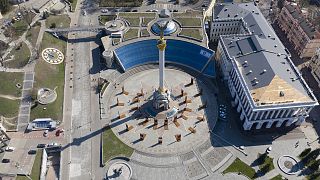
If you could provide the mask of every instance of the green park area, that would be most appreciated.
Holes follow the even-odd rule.
[[[99,21],[101,25],[105,25],[106,22],[114,20],[116,17],[116,15],[102,15],[100,16],[99,17]]]
[[[179,35],[186,36],[191,38],[196,39],[200,41],[202,41],[203,37],[202,36],[201,30],[197,28],[193,28],[187,29],[183,28],[179,34]]]
[[[146,27],[147,26],[149,22],[153,21],[155,18],[151,18],[145,17],[142,19],[142,21],[141,25],[144,27]]]
[[[136,38],[138,38],[138,29],[134,29],[130,28],[127,32],[125,32],[123,39],[125,41]]]
[[[263,153],[265,154],[258,154],[257,163],[258,161],[260,171],[264,174],[265,174],[270,171],[274,169],[275,168],[273,164],[273,158],[270,157],[266,154],[268,153]]]
[[[36,103],[32,106],[31,111],[31,115],[30,120],[37,118],[43,118],[48,117],[57,120],[62,121],[63,106],[64,90],[64,63],[57,65],[52,65],[46,62],[41,58],[40,58],[35,67],[35,80],[33,93],[33,99],[37,98],[36,97],[37,90],[41,88],[46,88],[55,89],[57,94],[57,98],[54,102],[47,105],[41,105]],[[67,45],[66,41],[57,38],[48,33],[44,33],[42,41],[40,47],[40,51],[46,48],[56,48],[65,54]],[[47,26],[51,26],[50,23],[52,24],[55,20],[59,20],[57,26],[58,27],[69,27],[70,21],[69,17],[64,15],[59,16],[51,16],[47,19],[46,24]]]
[[[138,7],[142,5],[142,1],[144,0],[100,0],[100,7]]]
[[[10,95],[16,97],[20,97],[21,95],[21,89],[16,86],[16,85],[18,82],[21,86],[22,87],[24,73],[0,72],[0,95]]]
[[[126,13],[120,12],[118,16],[118,17],[122,17],[124,18],[128,17],[131,18],[129,17],[134,18],[144,17],[147,18],[155,18],[156,14],[152,12],[139,13],[133,12],[124,12]]]
[[[36,155],[32,169],[30,177],[33,180],[39,180],[40,178],[41,169],[42,155],[42,151],[44,150],[40,149],[39,149],[36,154]],[[16,179],[17,180],[29,180],[29,178],[25,176],[19,175],[18,175]]]
[[[25,66],[28,62],[30,58],[31,54],[31,53],[26,43],[22,42],[15,46],[7,57],[6,61],[4,62],[4,66],[8,68],[21,68]]]
[[[26,39],[30,42],[33,47],[35,47],[38,36],[40,29],[41,28],[40,23],[38,23],[38,22],[34,24],[31,28],[32,29],[29,29],[26,35]]]
[[[133,151],[133,149],[125,144],[119,139],[117,137],[113,132],[110,127],[106,127],[102,135],[103,145],[103,162],[105,163],[111,159],[115,157],[120,157],[118,156],[125,157],[129,157],[132,155]]]
[[[270,179],[272,180],[283,180],[283,178],[280,174],[276,176],[272,178]]]
[[[150,34],[147,29],[141,29],[140,31],[141,37],[151,36],[150,35]]]
[[[9,117],[14,117],[18,115],[19,106],[20,102],[20,100],[13,100],[5,98],[0,97],[0,116]]]
[[[308,170],[308,174],[306,179],[313,180],[317,179],[316,180],[320,179],[320,171],[319,169],[320,161],[319,157],[320,153],[320,149],[316,149],[312,150],[311,148],[306,148],[308,149],[303,150],[298,157],[301,161],[302,167],[300,167]]]
[[[70,18],[66,15],[50,15],[46,20],[46,27],[49,28],[64,28],[69,27],[70,23]]]
[[[184,18],[180,17],[182,18],[178,17],[180,18],[176,18],[174,19],[180,23],[182,27],[201,27],[201,19],[199,18],[188,18],[182,17]]]
[[[223,174],[230,173],[240,173],[245,175],[251,179],[254,179],[256,173],[254,169],[242,161],[238,158],[236,158],[232,164],[226,169],[223,172]]]
[[[77,3],[77,0],[68,0],[71,4],[72,10],[74,11],[76,7]]]

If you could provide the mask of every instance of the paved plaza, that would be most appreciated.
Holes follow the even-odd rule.
[[[141,72],[133,75],[127,79],[115,89],[108,104],[109,114],[112,121],[110,125],[115,134],[124,142],[135,149],[144,152],[155,154],[174,154],[188,151],[192,148],[197,146],[209,138],[209,128],[208,121],[216,121],[216,116],[214,112],[217,108],[216,104],[215,97],[210,94],[207,86],[199,81],[195,80],[193,85],[190,85],[192,76],[182,71],[170,69],[166,69],[166,87],[170,90],[173,100],[180,112],[175,122],[171,120],[168,121],[168,126],[166,127],[164,120],[158,120],[158,125],[154,125],[155,118],[148,114],[152,105],[152,95],[158,84],[158,70],[154,69]],[[140,97],[139,102],[133,101],[142,90],[144,95]],[[181,141],[176,141],[176,135],[181,135]],[[144,140],[140,140],[140,134],[146,135]],[[128,93],[128,95],[122,93],[122,86]],[[158,143],[158,137],[162,137],[162,144]],[[199,108],[204,104],[206,104],[206,108]],[[190,103],[184,103],[187,98]],[[119,101],[124,106],[118,106]],[[126,117],[119,118],[120,114]],[[185,95],[180,94],[182,90]],[[129,126],[131,130],[126,130]],[[201,95],[198,94],[201,90]],[[138,107],[140,109],[134,109]]]

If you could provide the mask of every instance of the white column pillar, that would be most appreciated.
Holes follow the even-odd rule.
[[[261,128],[263,124],[263,122],[259,122],[257,126],[256,125],[256,129],[261,129]]]
[[[164,79],[165,73],[164,75],[165,71],[164,73],[165,59],[165,50],[163,50],[163,51],[159,49],[159,88],[162,90],[164,90]]]
[[[243,120],[244,120],[245,114],[244,116],[244,112],[243,110],[240,116],[240,119]]]
[[[268,115],[270,114],[270,110],[268,110],[266,114],[264,119],[268,119]]]
[[[273,119],[273,117],[276,111],[274,110],[273,109],[270,117],[270,119]]]
[[[299,115],[298,120],[295,124],[296,125],[301,125],[301,123],[306,119],[302,116],[300,116]]]
[[[291,109],[286,110],[288,111],[285,116],[286,117],[288,117],[291,112]]]
[[[247,121],[245,121],[243,125],[244,130],[250,130],[252,126],[252,123]]]
[[[241,111],[241,107],[240,102],[238,103],[237,112],[239,113]]]
[[[276,125],[276,127],[280,127],[282,125],[283,121],[284,120],[279,120]]]
[[[280,118],[284,118],[284,114],[286,113],[288,109],[284,109],[280,117]]]
[[[286,124],[286,126],[290,126],[293,122],[293,119],[289,119]]]
[[[279,110],[275,117],[276,118],[278,118],[279,114],[280,114],[281,110]]]
[[[249,120],[253,120],[252,119],[254,112],[252,111],[249,117]]]
[[[266,127],[267,128],[271,128],[271,127],[273,123],[273,121],[269,121]]]
[[[262,119],[264,117],[265,111],[261,111],[259,119]]]
[[[255,116],[254,120],[257,120],[260,113],[260,111],[257,111]]]

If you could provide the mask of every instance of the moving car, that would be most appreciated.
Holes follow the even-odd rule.
[[[31,155],[36,154],[37,151],[35,150],[29,150],[28,153],[29,154]]]
[[[107,13],[108,11],[108,9],[102,9],[101,12],[103,13]]]
[[[13,147],[7,146],[5,149],[5,151],[11,152],[15,150],[15,148]]]
[[[46,144],[39,144],[38,143],[37,148],[45,148],[46,146]]]
[[[2,163],[9,163],[10,161],[10,159],[2,159]]]

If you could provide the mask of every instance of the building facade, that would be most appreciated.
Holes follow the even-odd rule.
[[[320,33],[307,19],[302,13],[298,5],[294,3],[286,2],[279,15],[278,14],[277,22],[280,27],[286,34],[289,41],[293,44],[294,48],[298,53],[301,58],[308,58],[312,57],[316,50],[316,49],[320,47]]]
[[[242,19],[242,23],[237,27],[238,31],[218,35],[219,42],[215,57],[219,68],[233,98],[232,104],[240,114],[240,118],[244,130],[278,127],[282,127],[294,125],[300,125],[305,119],[314,106],[318,105],[318,102],[299,72],[290,59],[290,54],[281,42],[262,14],[254,3],[230,4],[216,4],[211,27],[216,27],[218,23],[224,22],[226,23],[217,27],[224,27],[218,32],[228,32],[228,23],[240,18]],[[216,37],[216,30],[212,30],[210,36],[214,42]],[[222,21],[218,21],[221,17]]]
[[[319,87],[320,87],[320,48],[318,48],[315,54],[311,59],[309,66],[311,68],[311,72],[317,82]]]

